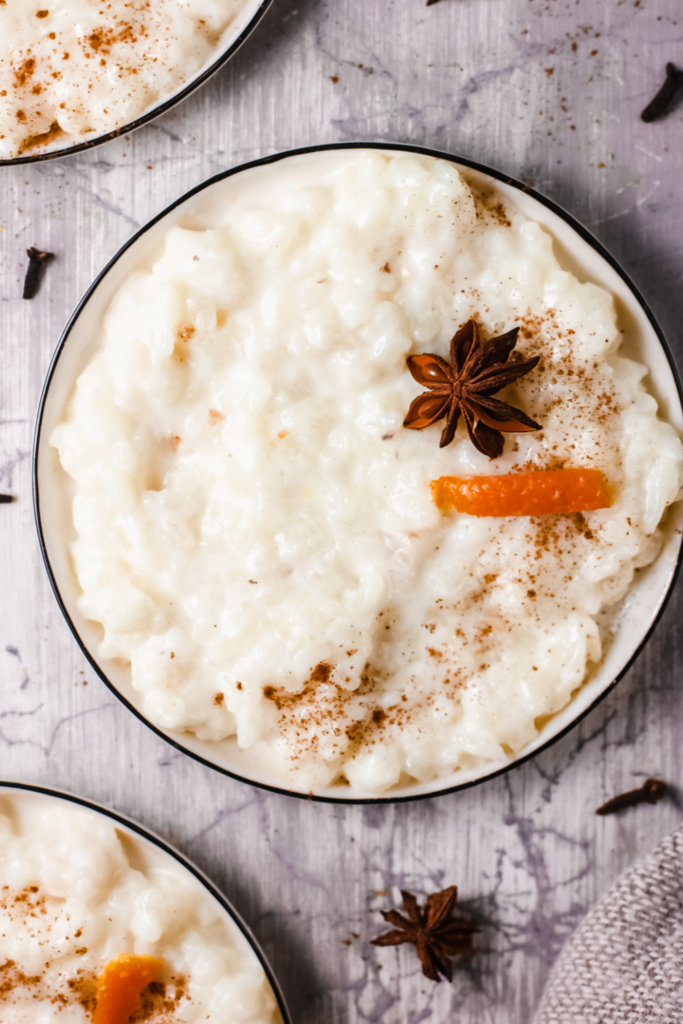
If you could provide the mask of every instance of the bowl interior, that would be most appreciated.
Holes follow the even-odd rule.
[[[200,886],[204,896],[210,898],[224,921],[230,936],[241,949],[247,947],[262,965],[278,1003],[284,1024],[289,1024],[290,1019],[281,991],[262,950],[246,924],[226,899],[201,872],[167,844],[135,823],[101,807],[67,793],[8,782],[0,782],[0,811],[7,814],[20,824],[24,814],[39,812],[57,800],[93,814],[104,816],[115,827],[131,866],[137,870],[165,869],[184,873],[198,888],[198,897],[201,899]]]
[[[144,720],[141,695],[132,687],[129,667],[98,656],[102,627],[84,618],[76,607],[80,591],[69,554],[69,545],[76,536],[71,513],[73,486],[48,442],[52,430],[62,418],[76,380],[97,349],[100,320],[124,279],[137,267],[160,256],[163,235],[174,224],[196,229],[217,226],[216,199],[263,198],[289,181],[315,181],[320,172],[354,157],[354,148],[345,147],[303,152],[249,166],[210,181],[145,228],[112,262],[87,293],[63,335],[47,379],[37,428],[35,455],[36,513],[52,585],[70,626],[95,670]],[[647,386],[659,403],[660,415],[683,432],[683,414],[677,381],[653,321],[627,280],[597,248],[588,234],[516,183],[507,182],[452,159],[472,186],[497,190],[504,202],[540,224],[552,236],[559,263],[579,279],[603,286],[615,296],[624,340],[621,352],[648,365]],[[605,653],[602,661],[565,708],[544,722],[535,740],[521,751],[511,764],[520,762],[556,738],[587,711],[625,671],[650,632],[664,604],[677,571],[683,525],[683,502],[670,507],[663,523],[664,543],[655,563],[638,572],[625,601],[605,614]],[[219,769],[256,784],[287,792],[264,744],[241,751],[234,737],[217,743],[155,729],[180,748]],[[479,782],[511,766],[508,762],[458,771],[431,781],[396,786],[379,798],[388,801],[425,796]],[[312,794],[317,797],[355,802],[366,798],[346,786],[336,785]]]

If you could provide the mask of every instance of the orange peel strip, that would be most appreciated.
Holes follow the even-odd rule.
[[[600,470],[567,468],[556,470],[524,472],[504,475],[459,477],[445,476],[431,482],[432,498],[439,509],[443,511],[451,509],[478,517],[529,516],[573,513],[611,507],[614,497],[607,481]]]
[[[127,1024],[132,1014],[138,1009],[141,993],[147,985],[158,979],[163,968],[163,961],[149,956],[141,956],[130,954],[121,954],[107,963],[98,979],[96,992],[97,1000],[96,1006],[92,1019],[92,1024]]]

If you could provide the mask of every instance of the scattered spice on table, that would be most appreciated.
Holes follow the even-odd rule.
[[[428,896],[422,909],[418,904],[416,897],[409,892],[401,890],[403,905],[407,917],[396,911],[381,911],[382,917],[396,928],[372,940],[372,944],[378,946],[395,946],[405,943],[414,945],[421,963],[423,974],[432,981],[441,982],[440,974],[452,981],[452,967],[451,958],[457,955],[474,953],[472,937],[479,930],[476,925],[463,919],[452,918],[451,913],[457,899],[457,886],[452,886]]]
[[[653,99],[642,112],[641,117],[643,122],[649,123],[666,116],[673,111],[676,100],[683,87],[683,70],[678,70],[672,62],[666,64],[666,77],[664,83]]]
[[[54,254],[49,252],[42,252],[34,247],[27,249],[27,254],[29,258],[29,265],[26,274],[24,283],[23,296],[24,299],[32,299],[38,292],[44,268],[49,261],[54,258]]]
[[[13,496],[4,494],[0,494],[0,504],[7,504],[13,502]]]
[[[407,367],[414,379],[428,391],[413,400],[402,426],[412,429],[423,429],[445,417],[446,425],[441,435],[439,447],[445,447],[453,441],[461,413],[465,421],[470,439],[477,450],[493,459],[503,454],[504,440],[501,431],[518,432],[541,429],[540,425],[520,410],[492,397],[498,391],[533,370],[540,361],[540,356],[508,363],[508,359],[516,345],[519,331],[516,327],[502,335],[483,341],[479,337],[479,324],[471,318],[454,335],[450,344],[450,362],[433,353],[407,357]]]
[[[667,791],[667,784],[661,780],[648,778],[639,789],[626,792],[611,799],[597,809],[595,813],[602,816],[618,812],[627,808],[643,803],[655,804],[664,797]]]

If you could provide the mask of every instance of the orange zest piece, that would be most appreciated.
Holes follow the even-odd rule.
[[[92,1019],[92,1024],[127,1024],[131,1016],[139,1007],[141,993],[147,985],[158,979],[163,967],[163,961],[149,956],[140,956],[129,954],[122,954],[108,962],[98,980],[96,993],[97,999],[96,1007]]]
[[[602,472],[594,469],[568,469],[533,471],[503,475],[459,477],[445,476],[431,482],[432,497],[438,508],[443,511],[450,509],[480,517],[531,516],[572,513],[611,507],[613,500],[612,490]]]

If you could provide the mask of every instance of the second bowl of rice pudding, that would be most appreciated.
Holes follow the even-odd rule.
[[[73,153],[135,129],[172,107],[213,74],[239,48],[272,0],[154,0],[74,0],[4,0],[0,5],[0,164],[32,161]]]
[[[35,452],[36,507],[48,572],[68,622],[97,671],[136,712],[177,746],[230,774],[285,791],[343,800],[396,799],[428,795],[480,781],[531,755],[576,722],[624,672],[653,627],[674,579],[680,549],[681,405],[676,379],[655,323],[626,278],[592,239],[552,204],[473,164],[409,147],[330,147],[271,158],[212,179],[160,216],[121,251],[86,295],[58,346],[41,404]],[[498,443],[480,420],[472,442],[462,417],[450,444],[438,446],[445,420],[409,430],[403,422],[421,392],[415,365],[448,361],[451,339],[475,323],[483,346],[518,329],[490,410],[513,408]],[[583,506],[563,514],[480,516],[436,507],[432,484],[442,477],[560,479],[569,469],[603,478],[610,507]]]
[[[127,1020],[162,1024],[286,1024],[290,1020],[276,982],[253,936],[223,896],[190,864],[160,840],[126,819],[73,796],[35,787],[0,782],[0,1005],[3,1024],[42,1024],[63,1020],[73,1024],[123,1024]]]

